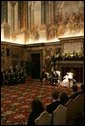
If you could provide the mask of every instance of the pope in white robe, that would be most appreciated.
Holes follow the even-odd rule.
[[[73,73],[71,72],[67,72],[67,73],[63,78],[62,85],[68,87],[72,87],[73,85],[73,79],[72,81],[73,77]]]

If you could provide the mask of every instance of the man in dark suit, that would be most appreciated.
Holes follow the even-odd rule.
[[[84,94],[84,84],[81,84],[81,90],[77,93],[80,95]]]
[[[77,97],[78,95],[78,86],[77,85],[73,85],[72,88],[73,92],[71,96],[68,98],[71,99],[72,98],[73,99]]]
[[[59,106],[61,102],[60,101],[59,99],[58,101],[59,92],[58,91],[54,91],[52,94],[53,102],[50,104],[46,106],[46,111],[51,114],[52,114],[54,110],[58,107],[58,104]]]

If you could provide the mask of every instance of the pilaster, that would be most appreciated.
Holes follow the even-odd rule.
[[[4,19],[4,21],[1,26],[1,39],[4,39],[9,40],[10,38],[10,27],[6,21]]]

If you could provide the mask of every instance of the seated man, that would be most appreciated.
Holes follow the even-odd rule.
[[[54,85],[57,83],[58,83],[58,75],[56,71],[54,71],[53,73],[52,71],[51,80],[51,84]]]
[[[58,75],[58,83],[60,83],[60,73],[61,75],[60,71],[56,71],[56,72]]]
[[[81,84],[81,88],[79,92],[78,90],[78,94],[80,95],[84,94],[84,84]]]
[[[79,95],[78,92],[78,86],[77,85],[73,85],[72,88],[73,92],[71,96],[70,95],[69,99],[73,99],[77,97]]]
[[[52,94],[53,102],[50,104],[46,106],[46,111],[51,114],[52,114],[54,110],[58,107],[58,104],[59,106],[61,102],[60,101],[58,98],[59,96],[59,92],[58,91],[54,91]]]
[[[47,77],[45,70],[43,68],[40,80],[41,82],[45,80]]]

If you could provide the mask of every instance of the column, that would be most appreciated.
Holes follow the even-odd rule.
[[[45,1],[45,24],[49,24],[49,1]]]
[[[20,29],[20,1],[18,1],[18,29]]]
[[[53,1],[51,1],[50,6],[50,22],[51,24],[54,23],[54,18],[53,5]]]
[[[23,5],[22,1],[18,1],[18,28],[21,29],[23,25],[21,24],[23,24],[22,15],[23,11],[21,10],[23,10],[23,6],[21,5]]]
[[[7,21],[8,16],[8,12],[7,1],[1,1],[1,23],[4,22],[4,19],[7,23],[8,19]]]
[[[41,23],[41,1],[37,1],[35,2],[34,3],[34,25],[39,25],[40,27]]]
[[[26,7],[25,9],[26,15],[25,14],[26,18],[25,16],[26,24],[26,29],[27,27],[27,19],[28,9],[28,5],[26,0],[25,3],[25,7]]]
[[[26,29],[27,23],[27,17],[26,19],[27,15],[27,10],[26,1],[23,1],[22,10],[22,26],[25,30]]]
[[[45,22],[45,1],[41,1],[41,24],[44,24]]]
[[[11,17],[12,19],[11,12],[11,5],[9,0],[8,2],[8,23],[11,27]]]
[[[55,0],[54,2],[53,0],[53,20],[55,24],[55,16],[56,18],[55,12],[56,8],[55,10],[56,4]]]
[[[1,39],[4,40],[6,39],[7,40],[11,39],[10,38],[10,27],[6,21],[4,19],[4,21],[1,26]]]
[[[14,9],[15,19],[14,18],[15,25],[15,29],[14,27],[16,33],[18,30],[18,3],[17,1]]]
[[[28,28],[30,31],[31,25],[31,1],[28,1],[28,16],[27,14],[28,20],[27,19],[28,22]]]
[[[31,12],[31,25],[34,25],[34,5],[32,0]]]
[[[17,1],[10,1],[11,7],[11,23],[12,27],[11,25],[12,29],[12,32],[16,31],[15,30],[15,16],[14,9],[16,2]]]
[[[3,23],[4,19],[4,1],[2,1],[1,4],[1,23]]]
[[[21,9],[20,14],[20,29],[22,29],[23,25],[23,1],[21,1],[20,8]]]
[[[44,6],[44,21],[46,25],[47,23],[47,1],[45,1]]]
[[[52,23],[51,22],[51,17],[52,13],[51,6],[51,1],[49,1],[48,4],[48,24]]]

